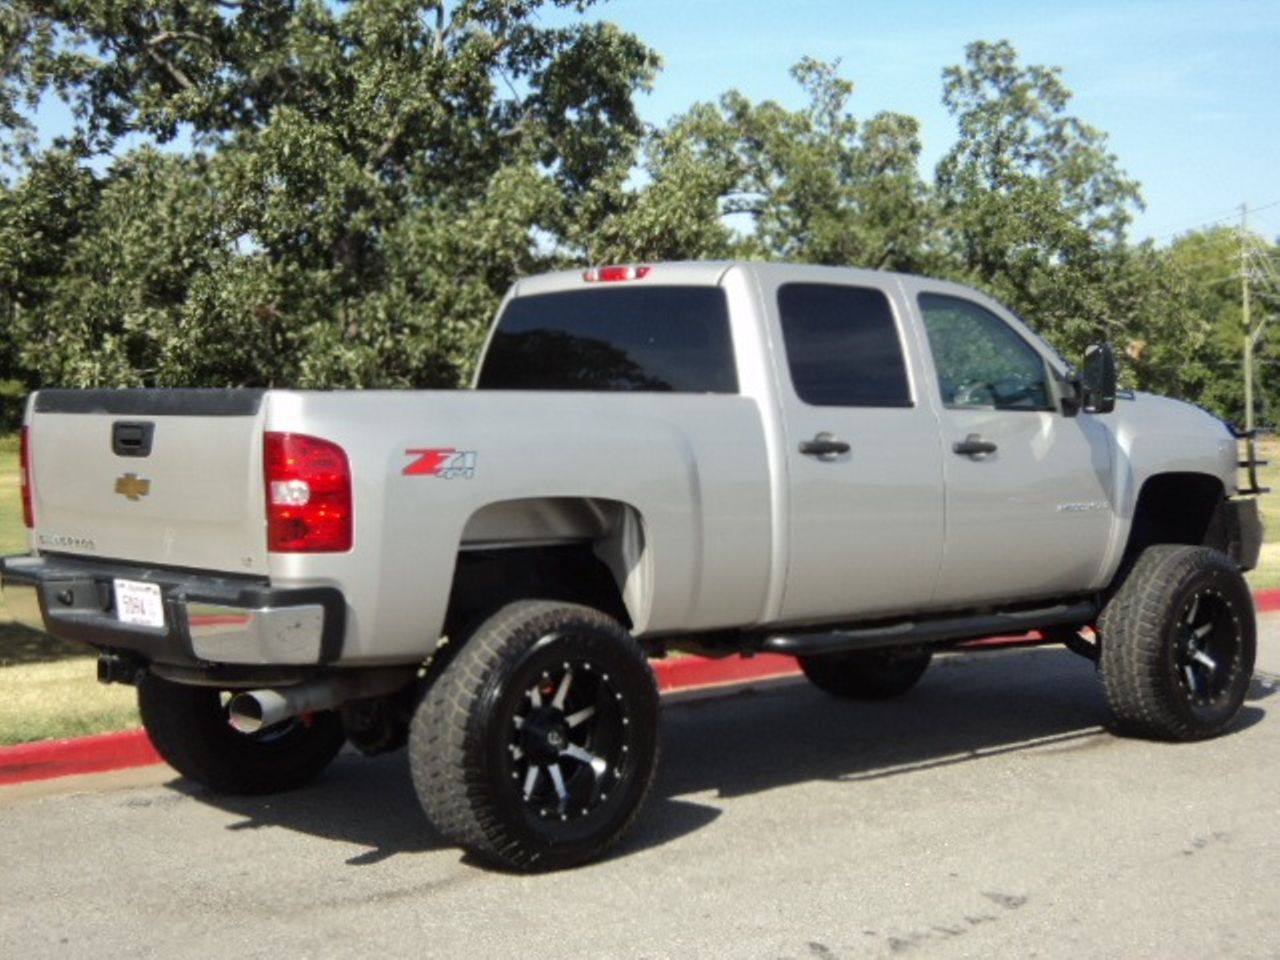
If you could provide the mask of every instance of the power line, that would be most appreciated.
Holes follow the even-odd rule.
[[[1181,221],[1167,232],[1154,236],[1155,239],[1173,235],[1195,227],[1224,221],[1238,216],[1239,208],[1234,207],[1227,211],[1223,211],[1219,214],[1211,214],[1207,217]]]
[[[1280,221],[1273,220],[1270,216],[1258,218],[1269,226],[1274,229],[1280,229]],[[1254,211],[1250,212],[1254,214]]]
[[[1238,206],[1219,216],[1212,216],[1203,220],[1185,222],[1184,225],[1160,234],[1153,235],[1151,239],[1160,240],[1196,229],[1223,223],[1236,219],[1239,215],[1240,209]],[[1259,206],[1250,208],[1250,214],[1280,206],[1280,199]]]

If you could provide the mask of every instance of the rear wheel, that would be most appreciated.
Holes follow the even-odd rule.
[[[1256,655],[1256,627],[1251,594],[1237,565],[1227,556],[1209,548],[1169,545],[1147,547],[1104,610],[1098,623],[1101,645],[1099,667],[1106,697],[1120,732],[1166,740],[1197,740],[1219,735],[1233,723],[1247,695]]]
[[[889,699],[904,694],[919,681],[931,661],[932,651],[928,648],[909,647],[857,652],[835,655],[797,658],[802,670],[807,678],[821,690],[837,697],[862,700],[876,700]]]
[[[230,725],[223,693],[213,688],[177,684],[149,674],[138,686],[138,704],[142,723],[158,753],[180,774],[222,794],[264,794],[293,789],[311,780],[331,762],[346,741],[339,715],[326,711],[282,723],[253,734],[240,733]]]
[[[498,865],[517,870],[552,870],[599,858],[632,825],[651,786],[658,753],[658,695],[653,676],[641,648],[617,622],[596,610],[572,604],[521,600],[504,607],[477,628],[425,694],[413,721],[409,746],[413,780],[428,821],[449,840]]]

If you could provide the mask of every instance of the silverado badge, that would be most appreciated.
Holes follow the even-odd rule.
[[[115,492],[132,501],[136,501],[150,493],[151,480],[142,478],[133,473],[127,473],[115,481]]]

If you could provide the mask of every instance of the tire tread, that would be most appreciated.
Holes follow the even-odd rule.
[[[509,672],[527,649],[521,639],[556,628],[566,612],[610,633],[653,683],[648,661],[640,647],[616,621],[594,608],[554,601],[524,600],[507,604],[477,628],[428,689],[413,719],[410,742],[410,763],[413,780],[427,819],[447,840],[502,866],[517,870],[547,869],[573,864],[549,862],[543,853],[526,845],[521,837],[510,832],[493,810],[482,748],[480,702],[492,676]],[[597,859],[616,843],[636,820],[652,785],[652,771],[658,761],[656,753],[641,795],[624,823],[581,860]]]
[[[1154,739],[1184,741],[1214,736],[1221,730],[1194,722],[1178,702],[1178,695],[1167,680],[1165,636],[1170,628],[1169,618],[1177,613],[1172,607],[1179,592],[1198,575],[1206,572],[1227,574],[1239,579],[1239,570],[1227,556],[1210,548],[1179,545],[1155,545],[1143,551],[1097,621],[1101,640],[1099,671],[1107,704],[1121,733]],[[1248,670],[1252,668],[1253,631],[1252,606],[1248,606],[1244,629]]]

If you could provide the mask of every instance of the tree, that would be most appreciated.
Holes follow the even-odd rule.
[[[834,64],[805,58],[791,70],[805,97],[798,110],[728,92],[646,132],[631,102],[659,67],[656,54],[607,23],[546,26],[538,13],[556,7],[584,10],[592,0],[189,0],[9,0],[0,11],[0,395],[42,385],[453,386],[465,379],[499,297],[517,276],[574,262],[750,257],[862,266],[947,276],[982,287],[1017,310],[1069,357],[1105,336],[1125,351],[1124,381],[1185,396],[1225,413],[1237,413],[1238,298],[1220,279],[1234,271],[1228,234],[1184,237],[1169,250],[1126,243],[1126,227],[1141,198],[1098,131],[1069,113],[1071,95],[1055,68],[1021,64],[1008,41],[974,43],[943,75],[943,101],[957,120],[958,136],[928,184],[919,173],[919,124],[890,111],[860,121],[849,112],[855,89]],[[29,112],[50,93],[71,105],[75,127],[46,148],[36,146]],[[1280,375],[1264,354],[1261,374]]]
[[[1125,245],[1125,230],[1141,200],[1137,184],[1123,173],[1106,147],[1105,135],[1066,112],[1071,96],[1055,67],[1022,66],[1008,41],[972,43],[966,49],[966,64],[945,68],[943,102],[957,120],[959,138],[937,167],[936,186],[942,214],[943,241],[953,276],[984,287],[1017,310],[1067,353],[1078,354],[1089,341],[1108,335],[1117,340],[1126,339],[1125,309],[1133,306],[1135,266]]]
[[[569,227],[610,212],[597,178],[630,161],[641,130],[631,99],[657,69],[657,57],[633,37],[605,23],[542,27],[536,14],[545,6],[585,8],[591,0],[361,0],[339,7],[315,0],[198,0],[183,3],[19,0],[4,12],[0,109],[10,153],[27,158],[6,210],[39,204],[41,158],[22,145],[28,122],[8,104],[33,103],[52,89],[71,103],[77,126],[54,150],[93,188],[77,195],[71,232],[50,252],[50,286],[14,322],[43,381],[74,384],[255,383],[319,386],[454,385],[463,378],[491,312],[513,278],[551,263]],[[17,220],[0,223],[24,250],[37,242]],[[86,161],[105,153],[116,157],[104,173],[92,174]],[[8,300],[27,294],[14,285],[0,292]]]
[[[608,259],[725,256],[729,255],[909,270],[920,268],[931,224],[927,191],[916,170],[920,147],[917,121],[899,114],[882,113],[861,124],[846,111],[854,86],[837,74],[837,65],[804,58],[791,72],[807,95],[807,106],[792,111],[771,100],[756,104],[735,90],[723,95],[716,104],[699,103],[655,133],[648,145],[645,170],[648,181],[603,228],[598,240]],[[729,224],[747,224],[735,232]]]
[[[1269,312],[1274,314],[1280,304],[1276,248],[1255,235],[1243,237],[1237,228],[1219,227],[1180,235],[1163,254],[1162,275],[1166,297],[1164,318],[1150,317],[1142,351],[1154,374],[1152,386],[1197,403],[1238,424],[1244,424],[1242,357],[1243,318],[1241,282],[1242,242],[1250,252],[1254,327]],[[1264,336],[1255,358],[1255,395],[1260,402],[1256,411],[1264,422],[1277,422],[1276,398],[1280,398],[1280,375],[1274,343]]]

